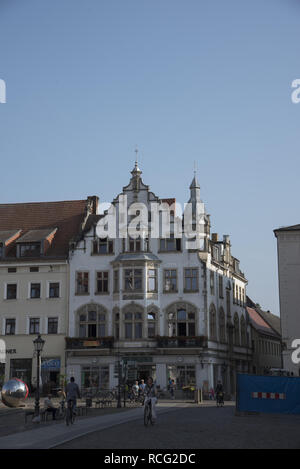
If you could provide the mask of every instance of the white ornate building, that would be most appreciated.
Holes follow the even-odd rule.
[[[217,234],[210,235],[210,217],[204,214],[204,237],[200,249],[186,249],[184,238],[176,239],[172,234],[167,238],[146,237],[139,239],[121,238],[119,232],[115,239],[98,239],[96,226],[103,215],[90,215],[83,234],[71,244],[70,265],[69,335],[66,339],[67,370],[84,387],[114,387],[118,384],[117,365],[119,359],[127,370],[127,380],[140,379],[152,375],[160,387],[165,388],[170,377],[175,379],[178,389],[185,385],[196,384],[207,392],[220,378],[229,394],[235,394],[235,371],[248,371],[251,358],[249,327],[245,306],[247,280],[239,268],[239,261],[231,255],[231,245],[228,235],[219,240]],[[133,203],[143,203],[150,210],[150,204],[156,202],[172,205],[176,199],[159,199],[141,179],[141,172],[136,162],[129,184],[123,188],[122,196],[127,196],[128,207],[134,208]],[[194,209],[200,201],[200,187],[195,176],[190,187],[190,201]],[[116,209],[118,227],[119,219],[119,197],[111,203]],[[171,212],[171,227],[178,221],[178,213]],[[153,221],[149,215],[149,224]]]

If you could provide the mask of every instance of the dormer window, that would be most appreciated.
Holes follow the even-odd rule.
[[[37,243],[28,243],[20,244],[19,247],[19,256],[22,257],[37,257],[40,255],[41,251],[41,243],[39,242],[35,242]]]
[[[46,229],[36,230],[31,230],[26,233],[17,240],[17,257],[39,257],[46,254],[47,250],[51,247],[57,228],[50,228]]]
[[[0,258],[2,258],[6,257],[8,251],[10,250],[11,246],[18,238],[21,232],[21,230],[6,230],[4,231],[0,231]]]

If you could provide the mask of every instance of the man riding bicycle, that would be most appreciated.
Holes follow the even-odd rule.
[[[75,381],[74,377],[72,377],[71,376],[70,381],[67,385],[66,389],[66,393],[67,397],[66,398],[68,404],[71,400],[73,411],[75,414],[76,410],[77,396],[80,400],[81,397],[79,388],[77,384]]]
[[[151,399],[152,415],[153,424],[156,420],[156,410],[157,394],[157,390],[152,378],[153,377],[149,377],[146,385],[144,391],[145,400],[144,403],[145,407],[148,403]]]

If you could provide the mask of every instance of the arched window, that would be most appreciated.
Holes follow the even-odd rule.
[[[147,309],[147,337],[150,338],[154,338],[157,334],[157,325],[159,310],[155,305],[150,305]]]
[[[219,313],[219,341],[223,343],[227,342],[226,341],[226,335],[225,318],[225,314],[223,309],[221,306]]]
[[[247,337],[246,322],[244,318],[242,315],[240,324],[241,330],[241,345],[246,346],[247,344]]]
[[[214,304],[211,304],[209,311],[209,337],[212,339],[216,340],[217,338],[217,334],[216,315],[216,310]]]
[[[107,320],[107,310],[103,306],[95,304],[89,304],[81,307],[78,311],[78,325],[79,337],[93,338],[100,337],[105,337],[107,334],[106,324]]]
[[[125,306],[123,310],[124,334],[124,338],[128,340],[141,339],[143,336],[143,308],[138,305],[134,304],[130,304]]]
[[[235,313],[234,320],[234,345],[240,345],[240,331],[239,322],[239,318],[237,313]]]
[[[196,333],[196,308],[189,304],[182,303],[178,303],[173,305],[167,309],[168,327],[168,333],[169,337],[195,337]]]
[[[120,316],[119,309],[120,308],[116,307],[114,308],[113,309],[114,328],[114,335],[116,339],[119,339],[120,337]]]

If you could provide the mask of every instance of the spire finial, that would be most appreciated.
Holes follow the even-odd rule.
[[[135,161],[135,167],[138,167],[138,148],[136,144],[135,149],[136,156]]]

